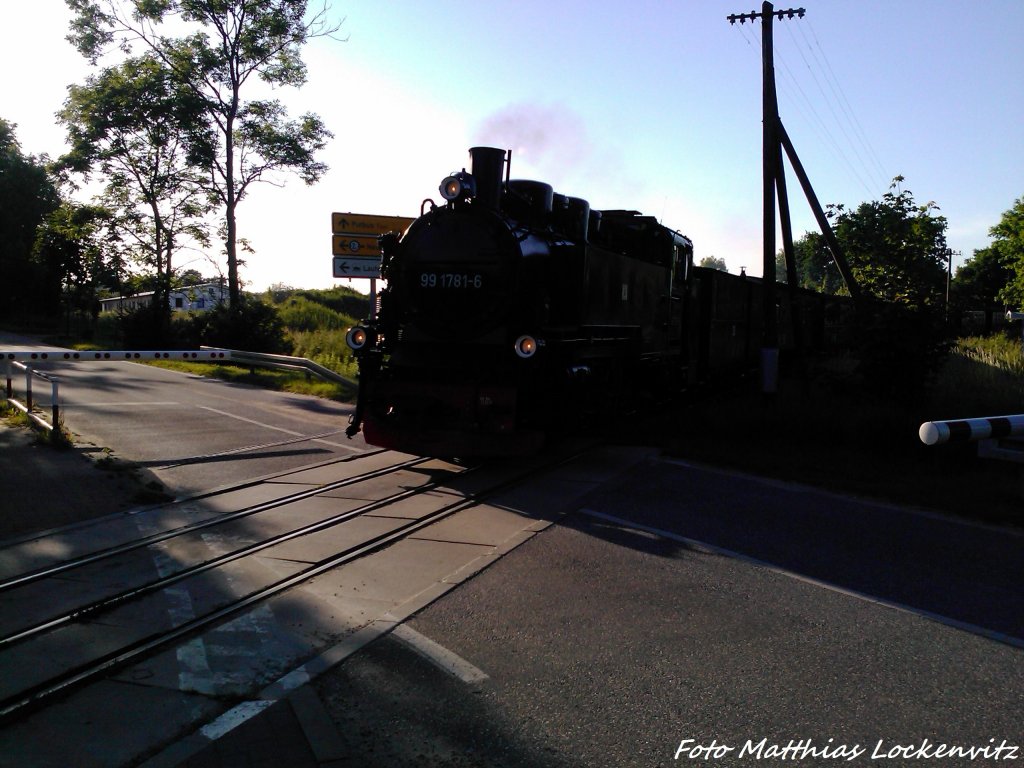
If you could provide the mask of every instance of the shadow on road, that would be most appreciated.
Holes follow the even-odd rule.
[[[935,514],[732,473],[659,462],[639,468],[626,483],[588,500],[588,509],[624,520],[622,526],[606,520],[578,520],[581,530],[620,544],[667,557],[694,551],[694,541],[834,586],[942,619],[1017,645],[1024,644],[1024,536],[1019,531],[982,526]],[[628,528],[633,524],[652,532]]]

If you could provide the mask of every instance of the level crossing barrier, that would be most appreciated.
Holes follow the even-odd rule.
[[[925,445],[933,445],[960,442],[979,442],[979,456],[1020,462],[1024,462],[1024,450],[1018,450],[1019,441],[1024,435],[1024,414],[1002,416],[972,418],[956,420],[925,422],[919,427],[919,438]],[[1006,446],[1002,445],[1001,441],[1012,441]]]
[[[356,382],[306,358],[210,347],[202,347],[198,350],[95,350],[83,351],[52,349],[48,350],[20,350],[0,351],[0,359],[5,363],[6,375],[5,400],[14,407],[27,414],[34,424],[48,430],[57,425],[60,417],[59,378],[31,367],[40,363],[63,362],[141,362],[149,360],[175,360],[200,363],[222,363],[231,362],[250,367],[259,366],[281,370],[302,371],[329,381],[355,387]],[[47,423],[33,411],[32,381],[33,377],[46,380],[52,384],[52,423]],[[14,369],[25,372],[26,403],[14,398]]]

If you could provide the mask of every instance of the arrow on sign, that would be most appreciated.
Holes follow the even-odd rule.
[[[380,254],[378,238],[351,234],[334,234],[332,238],[332,253],[336,256]]]
[[[333,260],[333,276],[337,278],[345,277],[377,279],[381,277],[381,258],[376,256],[345,257],[335,256]]]

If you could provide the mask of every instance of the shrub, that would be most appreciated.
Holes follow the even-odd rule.
[[[868,310],[868,318],[860,327],[856,355],[860,362],[858,372],[867,393],[895,403],[908,404],[920,403],[926,388],[942,365],[952,346],[941,319],[927,309],[913,309],[893,304],[878,304]]]
[[[143,350],[147,349],[178,348],[181,343],[178,334],[179,324],[170,322],[170,309],[149,305],[132,310],[119,316],[119,334],[126,349]]]
[[[277,308],[284,324],[289,329],[299,331],[311,331],[319,329],[343,330],[355,324],[354,318],[320,302],[313,301],[304,296],[296,295],[290,297],[281,304]]]
[[[183,320],[180,336],[189,339],[187,346],[195,348],[201,345],[214,346],[248,351],[286,354],[290,351],[285,335],[284,325],[276,309],[254,297],[243,295],[237,306],[221,305],[206,312],[196,313]]]

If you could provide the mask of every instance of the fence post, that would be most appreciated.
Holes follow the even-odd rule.
[[[33,373],[32,368],[26,367],[26,406],[28,411],[31,411],[33,407],[32,386],[32,377]]]
[[[55,430],[59,430],[59,378],[50,376],[52,387],[52,426]]]
[[[13,364],[9,357],[6,361],[6,397],[9,401],[13,396],[13,387],[12,376]]]

